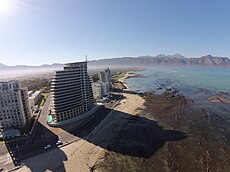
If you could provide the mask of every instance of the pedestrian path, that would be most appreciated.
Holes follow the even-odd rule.
[[[0,155],[0,168],[1,166],[0,170],[3,166],[4,167],[3,170],[6,171],[15,167],[12,159],[9,153],[5,153],[5,154]]]

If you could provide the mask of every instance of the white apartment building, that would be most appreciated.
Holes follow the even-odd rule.
[[[92,84],[93,96],[95,100],[96,98],[96,100],[101,98],[102,96],[102,91],[101,84],[97,82],[93,83]]]
[[[25,89],[21,89],[21,86],[19,81],[10,81],[6,82],[0,82],[0,129],[4,129],[2,130],[14,128],[17,129],[23,128],[28,120],[30,120],[31,116],[31,114],[28,101],[28,91],[25,87]]]
[[[103,82],[110,82],[111,74],[110,69],[108,68],[103,71],[99,72],[99,80]]]
[[[103,82],[94,82],[96,83],[92,83],[93,95],[94,99],[99,100],[97,99],[101,99],[104,95],[105,97],[109,92],[109,83]]]
[[[101,92],[100,93],[100,97],[105,96],[108,94],[111,87],[111,73],[109,68],[108,68],[103,71],[99,72],[99,82],[95,83],[96,84],[92,86],[94,87],[93,89],[96,95],[93,97],[98,97],[97,93]],[[95,91],[99,89],[100,86],[100,91]]]

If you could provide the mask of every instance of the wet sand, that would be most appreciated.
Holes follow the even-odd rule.
[[[207,99],[211,102],[215,102],[226,103],[230,103],[230,98],[228,98],[222,95],[216,95],[218,96],[213,96]]]

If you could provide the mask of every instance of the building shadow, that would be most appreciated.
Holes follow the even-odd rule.
[[[94,115],[94,118],[90,119],[86,125],[81,127],[81,129],[77,129],[69,132],[74,135],[81,138],[86,140],[91,143],[107,150],[127,155],[138,157],[149,158],[160,148],[167,142],[172,141],[178,141],[182,140],[186,138],[186,134],[182,132],[174,130],[165,130],[155,121],[142,117],[138,116],[134,116],[130,114],[119,111],[114,110],[108,115],[104,115],[111,110],[107,108],[103,108],[98,114]]]
[[[17,141],[11,142],[10,140],[5,143],[8,150],[15,165],[15,166],[19,166],[21,165],[25,166],[32,171],[44,171],[48,170],[52,171],[56,169],[52,169],[58,166],[63,166],[63,161],[67,161],[67,157],[66,155],[56,144],[58,140],[58,136],[54,133],[48,129],[39,122],[38,122],[35,130],[31,137],[30,141],[25,144],[26,143],[16,142]],[[51,145],[51,148],[44,148],[48,145]],[[62,167],[62,172],[66,170]]]

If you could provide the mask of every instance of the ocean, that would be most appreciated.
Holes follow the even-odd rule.
[[[219,92],[230,92],[230,68],[224,67],[163,67],[156,66],[149,68],[147,68],[144,70],[135,73],[139,74],[139,77],[131,78],[127,79],[125,82],[131,90],[141,93],[150,91],[154,91],[158,93],[164,92],[165,90],[160,88],[165,87],[169,89],[172,87],[178,89],[183,95],[193,97],[194,99],[194,93],[200,90],[204,91],[210,95],[215,94]]]
[[[211,138],[216,138],[222,144],[230,145],[230,103],[214,102],[210,102],[209,99],[211,97],[215,97],[222,94],[225,98],[230,99],[230,68],[212,67],[153,67],[151,68],[147,68],[144,70],[136,72],[139,76],[132,78],[128,78],[125,82],[131,90],[139,93],[150,92],[155,92],[155,94],[160,94],[166,91],[165,88],[169,90],[171,88],[178,90],[178,94],[182,95],[189,99],[192,99],[194,103],[187,106],[187,113],[183,116],[188,120],[189,125],[195,130],[202,132],[210,131]],[[199,134],[199,137],[206,137],[202,134]],[[205,116],[203,112],[209,115]],[[207,131],[207,125],[209,129]],[[216,141],[212,143],[216,143]]]

